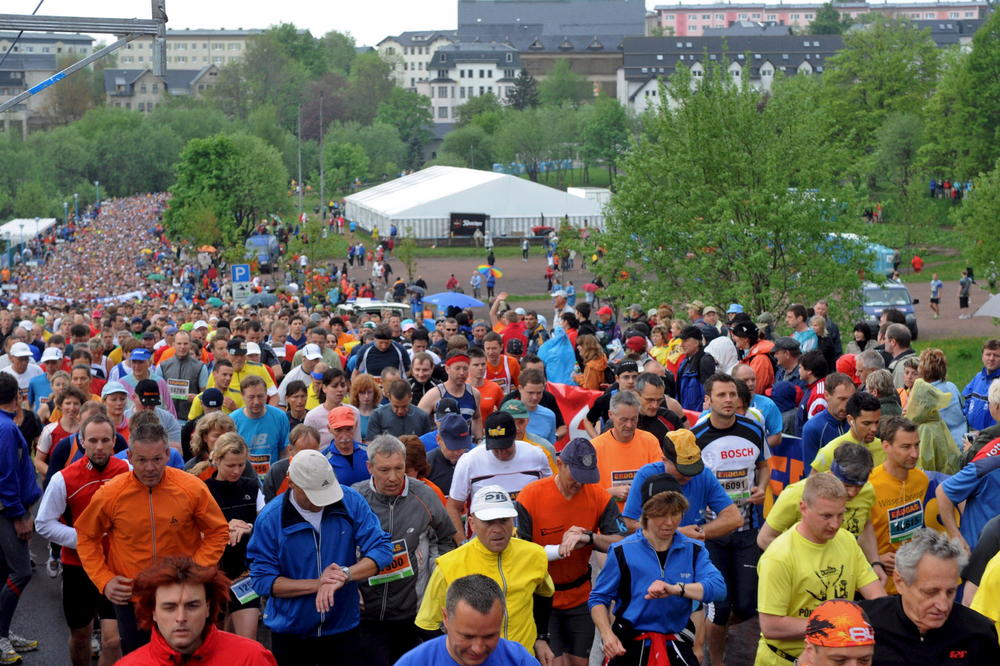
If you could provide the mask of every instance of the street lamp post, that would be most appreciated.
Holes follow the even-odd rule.
[[[79,196],[78,192],[73,194],[74,204],[74,216],[76,220],[79,220]]]
[[[68,201],[64,201],[64,225],[68,226],[68,217],[69,205]]]
[[[100,198],[99,189],[100,181],[96,180],[94,181],[95,189],[95,208],[99,207],[100,203]]]

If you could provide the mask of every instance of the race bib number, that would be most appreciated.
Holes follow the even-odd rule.
[[[718,470],[716,474],[718,480],[725,491],[734,503],[739,505],[746,503],[750,496],[750,485],[749,470],[746,468],[730,469]]]
[[[380,585],[410,577],[414,575],[409,553],[404,539],[400,539],[392,542],[393,554],[393,558],[390,564],[375,575],[368,579],[368,584],[372,586]]]
[[[231,588],[234,595],[241,604],[245,604],[258,598],[259,596],[253,589],[250,578],[248,574],[243,574],[232,583]]]
[[[634,480],[637,470],[625,470],[621,471],[612,471],[611,479],[612,481],[612,486],[630,485]]]
[[[270,456],[265,454],[261,455],[249,454],[249,460],[254,470],[259,477],[263,477],[267,475],[270,465]]]
[[[180,379],[167,379],[169,394],[171,398],[183,400],[187,398],[190,393],[190,383],[188,380]]]
[[[923,506],[919,499],[888,510],[890,543],[899,543],[910,540],[916,531],[922,528],[924,524]]]

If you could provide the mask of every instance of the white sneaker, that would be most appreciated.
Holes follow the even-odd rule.
[[[59,560],[54,558],[50,557],[47,562],[46,567],[46,572],[50,578],[55,578],[59,575],[61,568],[61,564]]]
[[[15,651],[20,652],[28,652],[37,650],[39,646],[39,640],[25,638],[10,631],[8,639]]]
[[[0,638],[0,664],[16,664],[22,662],[22,658],[14,649],[10,640],[6,638]]]

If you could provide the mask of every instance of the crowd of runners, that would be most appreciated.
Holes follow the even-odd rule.
[[[560,664],[738,664],[728,649],[731,626],[756,617],[760,628],[755,664],[1000,664],[1000,382],[1000,338],[982,342],[982,369],[973,377],[949,377],[947,356],[931,344],[916,352],[903,313],[886,309],[877,327],[831,320],[826,302],[790,305],[779,315],[746,312],[740,303],[597,304],[554,286],[551,311],[510,307],[502,292],[481,310],[340,312],[288,289],[273,305],[235,306],[214,254],[179,250],[162,233],[163,196],[104,201],[99,213],[32,243],[32,258],[5,273],[8,303],[0,316],[0,664],[43,662],[52,631],[10,632],[22,593],[34,575],[61,579],[71,663],[132,664]],[[31,562],[31,539],[47,541],[48,561]]]

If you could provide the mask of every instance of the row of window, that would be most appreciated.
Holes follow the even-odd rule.
[[[916,19],[937,19],[937,12],[903,12],[898,15]],[[976,11],[949,11],[949,18],[956,19],[960,18],[960,14],[965,18],[975,18]],[[788,16],[791,21],[807,20],[812,21],[816,16],[812,13],[799,14],[795,13]],[[739,13],[739,20],[761,20],[762,13]],[[666,22],[676,22],[676,14],[668,14],[664,16]],[[713,14],[701,14],[701,21],[713,21]],[[778,14],[767,14],[765,20],[778,21]],[[725,21],[725,14],[714,14],[714,21]],[[687,15],[688,21],[693,23],[698,21],[698,15]],[[851,11],[851,16],[856,18],[860,13]]]
[[[16,53],[44,53],[42,54],[55,53],[59,54],[63,53],[72,54],[77,53],[84,54],[88,52],[88,48],[83,46],[78,47],[70,46],[27,46],[15,45],[10,51]],[[10,48],[10,42],[0,42],[0,51],[5,52]]]
[[[211,42],[211,50],[233,50],[238,51],[242,49],[242,42]],[[135,41],[126,45],[126,50],[152,49],[152,41]],[[166,50],[188,50],[188,43],[182,42],[167,41],[166,46]],[[201,50],[209,50],[210,43],[204,41],[200,46]],[[199,45],[196,41],[190,44],[190,50],[199,50]]]
[[[17,95],[24,91],[24,88],[0,88],[0,97],[12,97]]]
[[[169,63],[198,63],[198,56],[191,56],[190,59],[186,56],[167,56],[166,61]],[[229,62],[233,62],[239,59],[236,55],[227,57],[222,56],[211,56],[211,64],[221,65]],[[145,63],[145,56],[123,56],[119,59],[122,64]],[[209,56],[202,56],[200,61],[207,64],[210,60]],[[153,62],[152,56],[149,56],[149,63]]]

